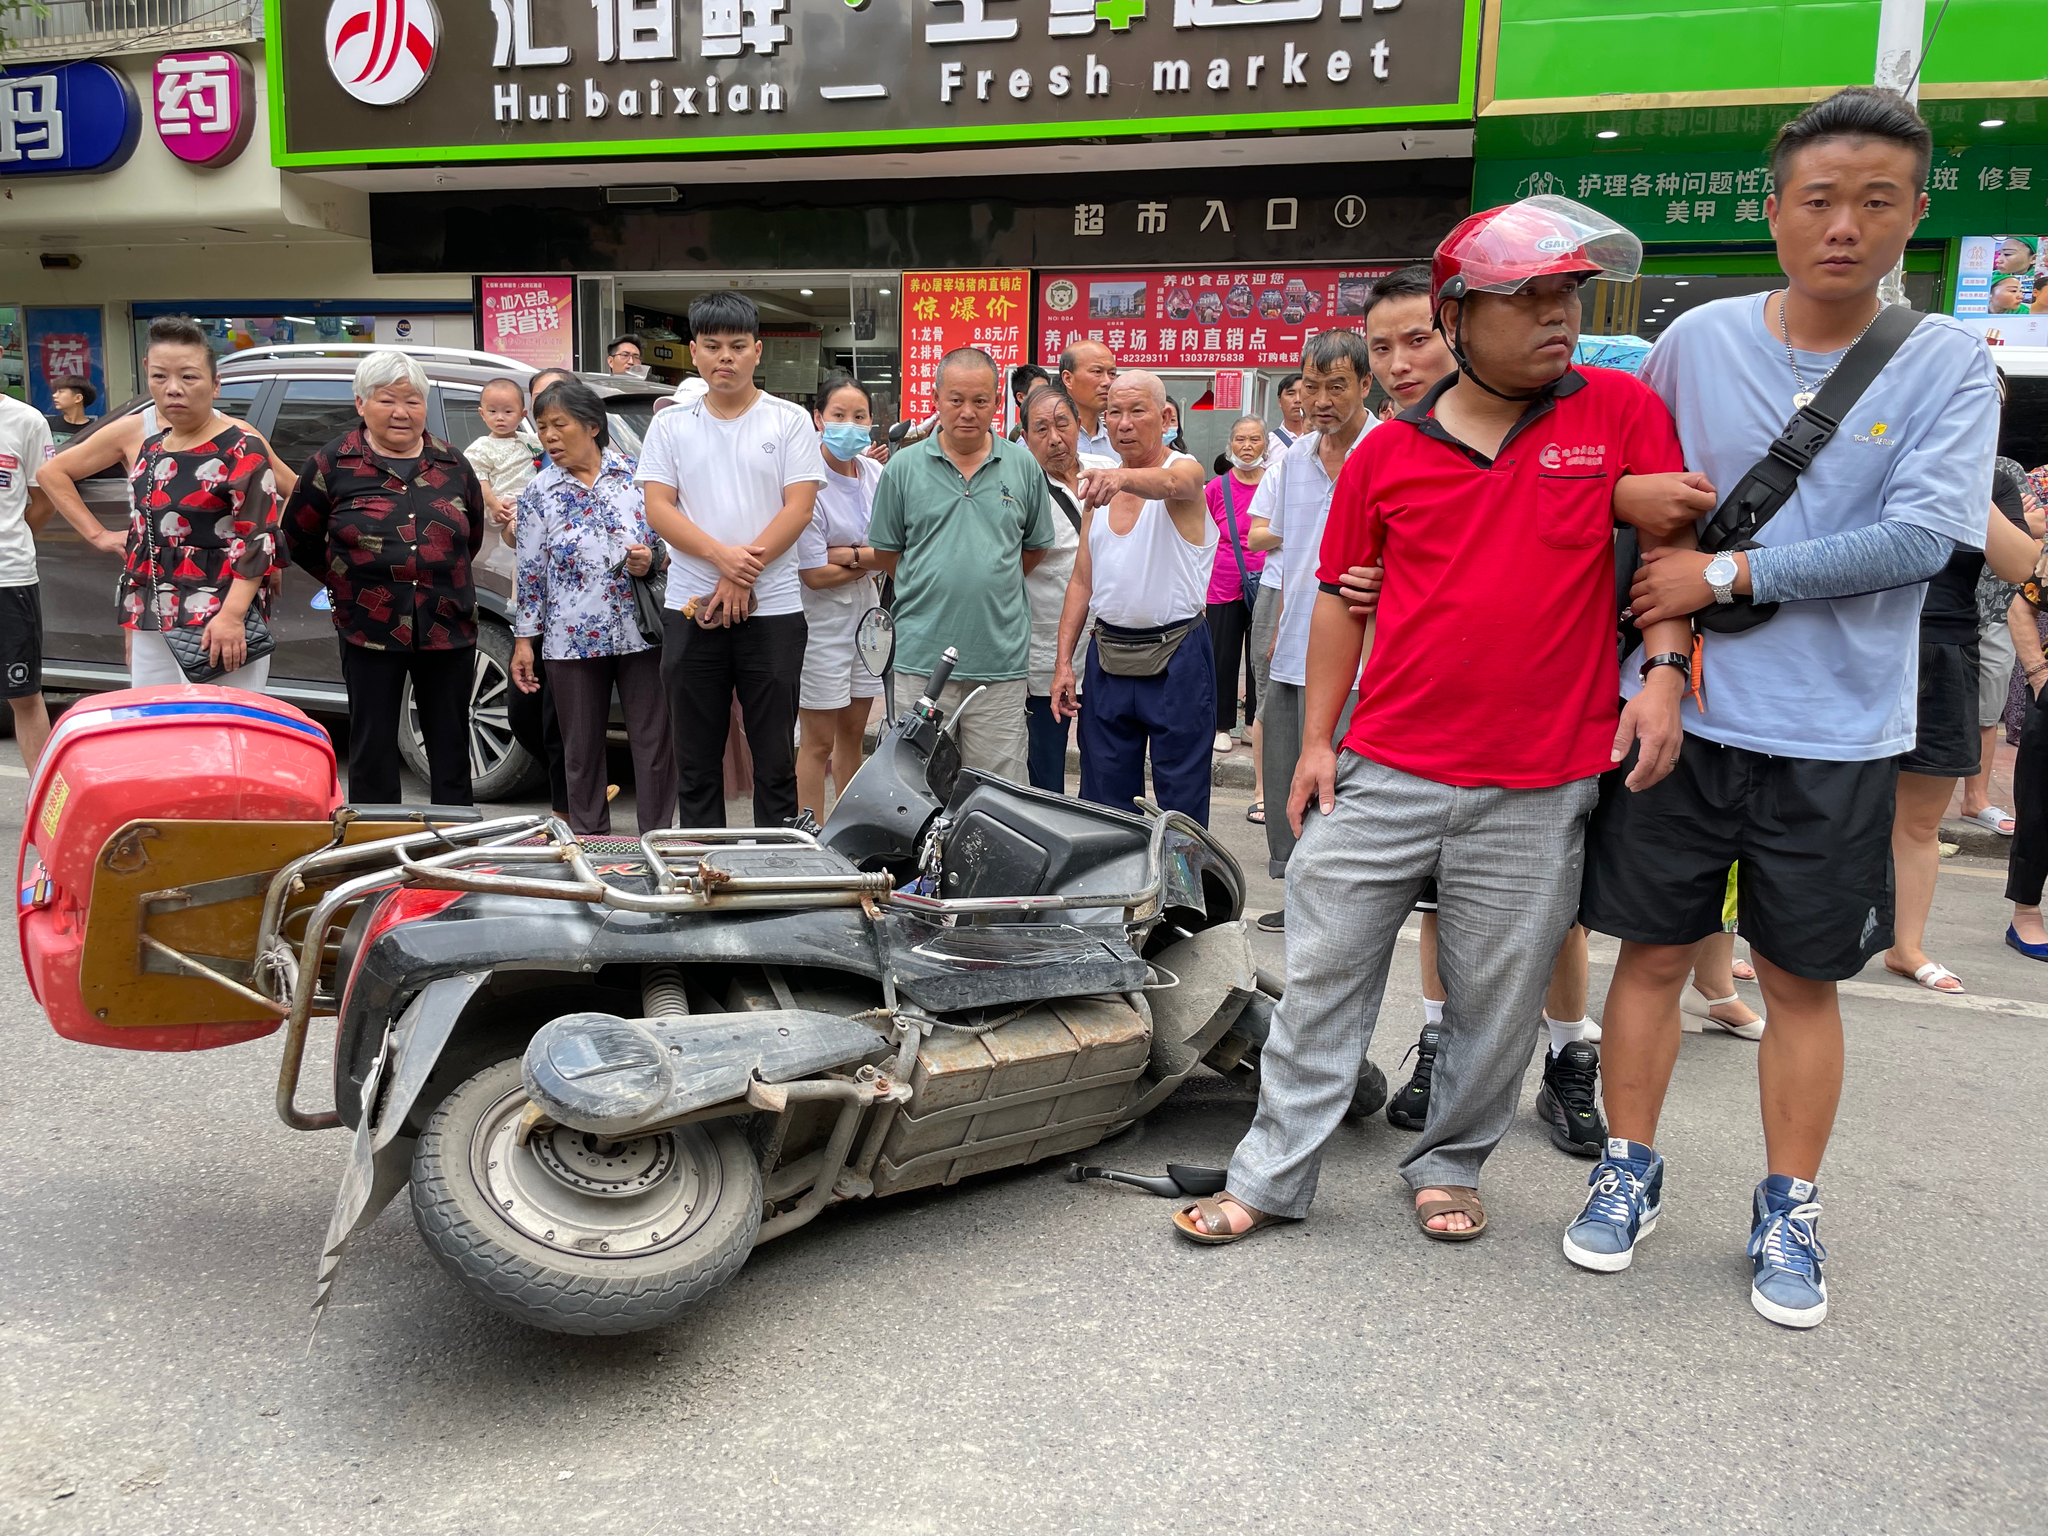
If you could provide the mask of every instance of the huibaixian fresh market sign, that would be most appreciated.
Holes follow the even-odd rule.
[[[417,163],[985,143],[1433,121],[1471,116],[1479,0],[668,0],[267,0],[273,149],[279,165]]]

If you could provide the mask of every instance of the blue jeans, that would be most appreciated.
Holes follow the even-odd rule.
[[[1028,740],[1028,779],[1031,787],[1056,793],[1065,793],[1066,755],[1070,722],[1055,720],[1052,710],[1052,701],[1049,696],[1031,695],[1027,700]]]

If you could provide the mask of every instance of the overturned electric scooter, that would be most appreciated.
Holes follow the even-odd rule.
[[[948,651],[921,698],[890,722],[823,827],[673,829],[632,840],[576,836],[554,816],[344,804],[326,732],[287,704],[227,688],[174,686],[105,696],[66,714],[32,783],[17,916],[35,995],[65,1037],[118,1048],[197,1051],[282,1034],[276,1109],[296,1130],[345,1130],[353,1140],[320,1263],[316,1300],[325,1298],[350,1239],[403,1189],[431,1253],[476,1300],[538,1328],[613,1334],[670,1323],[734,1276],[755,1246],[793,1233],[830,1205],[903,1193],[1085,1149],[1160,1105],[1248,1010],[1267,1010],[1241,919],[1243,876],[1229,854],[1193,820],[1141,802],[1134,815],[1019,786],[961,767],[956,724],[935,702],[954,661]],[[302,1107],[298,1089],[313,1029],[334,1037],[331,1108]],[[870,666],[887,667],[888,626],[867,634]]]

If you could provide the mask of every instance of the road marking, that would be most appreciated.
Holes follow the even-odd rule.
[[[1944,994],[1907,984],[1895,985],[1857,980],[1837,982],[1838,992],[1846,996],[1882,1001],[1925,1005],[2016,1018],[2048,1020],[2048,1003],[1973,994]],[[1611,968],[1618,957],[1618,945],[1599,937],[1589,941],[1589,962]],[[1419,943],[1419,931],[1405,925],[1398,934],[1403,939]]]
[[[22,779],[26,779],[30,776],[27,769],[15,764],[0,763],[0,776]]]
[[[1985,870],[1962,868],[1945,865],[1938,871],[1942,874],[1954,874],[1977,878],[1998,880],[2003,881],[2008,877],[2005,869]]]
[[[1894,986],[1881,983],[1848,980],[1837,983],[1838,991],[1847,995],[1887,1001],[1912,1003],[2013,1017],[2048,1020],[2048,1005],[2036,1002],[1971,994],[1946,994],[1933,992],[1915,985]]]

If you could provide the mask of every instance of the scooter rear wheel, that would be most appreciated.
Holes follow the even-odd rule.
[[[517,1128],[529,1104],[516,1057],[480,1071],[447,1097],[430,1118],[415,1153],[410,1191],[415,1217],[430,1252],[476,1298],[530,1326],[573,1335],[619,1334],[661,1326],[688,1311],[738,1272],[752,1246],[764,1203],[758,1162],[736,1120],[711,1121],[617,1142],[563,1128],[536,1130],[520,1145]]]

